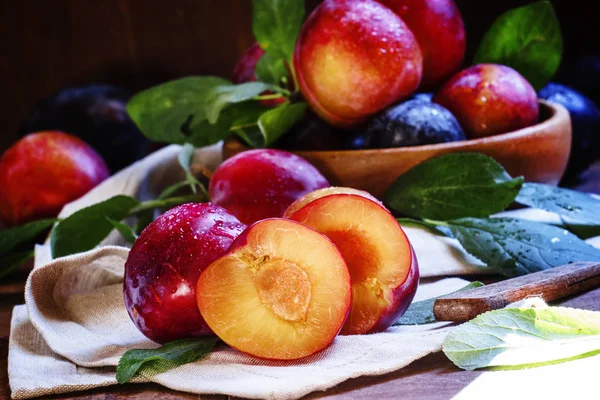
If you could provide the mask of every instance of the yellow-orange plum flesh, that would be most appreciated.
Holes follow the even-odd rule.
[[[199,310],[209,326],[224,342],[241,351],[264,359],[289,360],[306,357],[327,347],[339,332],[347,316],[351,299],[351,287],[348,269],[339,251],[327,237],[310,228],[286,219],[267,219],[256,223],[247,229],[232,245],[227,255],[214,262],[201,274],[197,287],[197,298]]]

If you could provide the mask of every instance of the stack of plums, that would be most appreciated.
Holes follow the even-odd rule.
[[[125,266],[124,294],[126,307],[133,322],[148,338],[160,343],[185,338],[215,334],[227,344],[249,354],[266,359],[288,360],[306,357],[328,346],[338,334],[365,334],[385,330],[398,320],[413,299],[419,280],[417,260],[409,241],[393,216],[380,202],[368,193],[349,188],[330,187],[325,178],[307,161],[286,151],[261,149],[241,153],[221,164],[214,174],[209,187],[212,203],[185,204],[167,211],[145,229],[134,244]]]
[[[275,147],[287,150],[347,150],[425,145],[480,138],[510,132],[536,124],[540,116],[538,97],[565,106],[571,114],[574,136],[571,160],[566,175],[567,183],[572,183],[580,172],[596,158],[600,144],[600,112],[594,103],[569,87],[551,84],[538,93],[520,73],[508,66],[493,64],[478,64],[462,70],[466,45],[465,31],[461,15],[453,0],[324,0],[307,19],[297,40],[293,64],[302,94],[312,110],[306,117],[276,143]],[[234,82],[243,82],[256,79],[254,69],[263,52],[256,43],[240,60],[234,70]],[[600,63],[587,62],[586,69],[598,72]]]

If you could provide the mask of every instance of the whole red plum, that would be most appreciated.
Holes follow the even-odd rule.
[[[241,223],[224,209],[210,203],[189,203],[174,208],[161,215],[145,229],[134,243],[125,265],[124,290],[125,305],[133,322],[143,334],[155,342],[162,343],[184,338],[211,335],[212,332],[199,313],[196,301],[196,284],[202,270],[225,253],[236,237],[245,229],[245,225]]]
[[[265,51],[260,47],[259,43],[256,42],[245,51],[239,59],[234,68],[232,75],[232,80],[234,84],[239,84],[247,82],[256,81],[257,77],[255,72],[257,64],[265,53]],[[286,102],[285,97],[268,100],[262,100],[260,103],[266,107],[275,107]],[[273,91],[264,91],[263,95],[273,94]]]
[[[314,190],[329,186],[328,182],[315,167],[301,157],[284,151],[269,149],[257,149],[240,153],[223,162],[216,170],[210,182],[209,189],[211,200],[216,204],[222,206],[244,223],[249,224],[263,219],[282,216],[286,208],[301,196]]]
[[[294,58],[294,65],[301,92],[313,110],[332,125],[340,127],[357,127],[370,116],[414,92],[421,80],[423,61],[420,48],[411,30],[392,10],[374,0],[324,0],[313,12],[304,23],[296,43]]]
[[[377,0],[399,15],[413,33],[420,47],[423,58],[423,74],[421,87],[426,89],[435,87],[443,82],[453,74],[458,71],[462,64],[466,48],[466,35],[463,20],[458,8],[453,0]]]
[[[257,64],[265,53],[263,49],[260,47],[259,43],[255,42],[246,50],[238,60],[234,68],[232,75],[232,79],[233,83],[237,84],[256,80],[255,69]]]
[[[514,69],[506,66],[494,64],[479,64],[461,71],[450,79],[439,91],[434,97],[433,101],[447,108],[455,115],[468,137],[473,138],[484,137],[521,129],[534,124],[538,121],[539,111],[539,106],[536,92],[528,81]]]
[[[109,171],[104,161],[92,148],[79,138],[57,131],[46,131],[27,135],[21,139],[5,152],[0,160],[0,216],[7,224],[12,226],[38,219],[57,216],[64,205],[80,197],[109,176]]]

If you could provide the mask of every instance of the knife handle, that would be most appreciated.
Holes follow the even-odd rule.
[[[600,263],[590,263],[578,262],[498,282],[478,288],[463,291],[438,298],[434,303],[434,316],[439,321],[453,321],[462,322],[467,321],[484,312],[502,308],[511,303],[533,296],[540,296],[547,302],[595,288],[600,287]]]

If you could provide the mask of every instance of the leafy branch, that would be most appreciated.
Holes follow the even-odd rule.
[[[513,178],[494,160],[484,155],[472,153],[460,153],[443,156],[424,162],[398,178],[385,195],[385,201],[391,209],[412,218],[399,218],[399,224],[418,224],[437,233],[457,239],[465,250],[486,264],[496,272],[508,278],[578,261],[600,261],[600,251],[583,241],[578,235],[600,233],[600,200],[584,194],[543,184],[523,183],[522,178]],[[493,217],[493,214],[503,211],[514,201],[531,207],[543,209],[558,214],[565,221],[561,227],[521,219]]]

